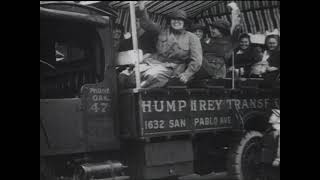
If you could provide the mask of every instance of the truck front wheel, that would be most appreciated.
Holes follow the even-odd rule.
[[[228,159],[228,173],[231,178],[235,180],[255,180],[259,177],[260,169],[260,162],[262,146],[262,136],[263,136],[260,132],[256,131],[249,131],[234,145],[230,152]]]

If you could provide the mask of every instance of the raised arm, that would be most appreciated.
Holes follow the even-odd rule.
[[[238,47],[240,42],[239,41],[240,36],[242,32],[242,29],[240,24],[238,24],[234,29],[233,27],[233,31],[231,33],[231,39],[233,43],[233,47],[234,49]]]
[[[233,2],[234,3],[230,3],[229,5],[232,9],[231,15],[232,23],[230,31],[231,33],[231,39],[233,43],[233,48],[235,48],[239,46],[239,38],[241,34],[241,21],[240,14],[241,14],[240,10],[237,5],[237,4]]]
[[[139,1],[138,4],[139,8],[137,13],[137,17],[140,18],[140,24],[143,29],[147,31],[153,32],[159,34],[161,29],[160,25],[155,23],[151,20],[149,16],[146,8],[145,7],[145,2],[143,1]]]

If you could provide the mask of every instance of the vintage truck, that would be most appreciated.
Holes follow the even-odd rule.
[[[113,23],[116,13],[111,9],[107,11],[75,3],[57,2],[48,3],[40,3],[40,180],[63,179],[86,180],[93,179],[116,180],[146,180],[173,177],[181,179],[204,179],[206,175],[224,173],[231,178],[242,180],[253,179],[258,176],[258,166],[260,157],[262,133],[267,129],[269,112],[271,108],[280,107],[280,80],[268,81],[261,79],[243,79],[234,81],[234,88],[232,79],[217,79],[193,81],[185,85],[170,81],[166,88],[144,89],[120,89],[118,82],[115,57],[112,47],[112,31]]]

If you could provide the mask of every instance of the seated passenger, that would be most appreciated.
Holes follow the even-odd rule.
[[[203,53],[203,61],[202,66],[200,70],[196,76],[202,78],[214,78],[212,79],[221,78],[226,78],[226,64],[232,56],[232,52],[234,48],[238,46],[238,41],[240,33],[240,20],[235,21],[231,27],[230,23],[224,20],[219,20],[209,25],[209,33],[211,37],[205,40],[202,45]],[[239,19],[239,17],[233,17],[233,19]]]
[[[232,62],[230,60],[229,64],[230,68],[229,69],[231,72],[234,67],[239,73],[240,71],[240,76],[244,77],[248,77],[250,73],[251,70],[251,66],[255,63],[261,60],[260,57],[261,59],[259,52],[257,48],[252,47],[250,39],[250,36],[247,34],[242,34],[239,39],[240,41],[239,48],[236,48],[234,52],[234,65],[235,67],[232,66]]]
[[[280,71],[280,36],[278,35],[270,35],[266,37],[266,43],[267,51],[265,51],[264,56],[262,60],[267,59],[267,60],[269,64],[269,69],[268,67],[267,71],[270,72],[278,70]]]
[[[186,24],[188,20],[186,12],[179,10],[172,13],[170,21],[170,27],[161,30],[159,25],[152,22],[149,17],[144,5],[144,1],[139,1],[139,12],[136,16],[140,18],[141,27],[147,31],[154,32],[159,37],[156,46],[156,52],[149,57],[144,59],[142,64],[140,65],[141,79],[141,88],[153,88],[165,86],[171,77],[177,77],[182,83],[187,83],[195,73],[200,69],[202,61],[202,51],[200,41],[198,37],[192,33],[185,30]],[[132,83],[135,83],[134,73],[132,73],[130,78]]]
[[[278,35],[268,35],[265,40],[265,42],[266,50],[264,51],[262,59],[257,63],[253,65],[251,72],[251,77],[266,77],[264,78],[273,77],[280,73],[280,36]]]

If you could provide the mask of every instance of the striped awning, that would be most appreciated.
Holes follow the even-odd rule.
[[[232,1],[215,0],[217,1],[146,1],[146,5],[152,19],[163,26],[165,26],[167,19],[167,15],[179,9],[185,10],[190,18],[196,23],[207,25],[219,19],[223,19],[231,22],[231,12],[230,8],[227,8],[227,4]],[[280,30],[280,1],[243,1],[237,0],[236,2],[240,8],[243,25],[243,31],[249,33],[263,33],[266,31],[272,31],[276,29]],[[118,18],[115,22],[123,25],[126,31],[130,31],[129,3],[129,1],[99,1],[104,3],[105,6],[108,6],[118,11]],[[82,4],[93,4],[88,1],[81,1]]]
[[[241,1],[237,0],[239,1],[235,1],[239,7],[241,11],[241,15],[244,33],[245,32],[256,34],[259,33],[264,33],[267,31],[274,31],[274,29],[280,30],[280,1]],[[209,8],[203,11],[195,16],[194,20],[202,24],[210,24],[215,21],[219,19],[223,19],[231,21],[231,10],[228,8],[226,8],[228,2],[222,2],[214,6]]]
[[[188,16],[192,17],[198,14],[205,9],[212,6],[216,5],[220,1],[146,1],[145,5],[148,9],[150,13],[153,13],[161,15],[167,15],[179,9],[183,10],[187,12]],[[129,2],[127,1],[109,1],[109,6],[114,8],[116,9],[123,8],[127,9],[129,6]]]
[[[149,13],[151,18],[157,23],[159,23],[163,28],[166,24],[168,15],[175,11],[179,9],[183,10],[187,12],[189,18],[191,19],[205,9],[207,9],[219,3],[219,1],[145,1],[146,3],[145,5],[148,10]],[[127,1],[109,1],[108,6],[118,10],[119,14],[119,18],[115,22],[123,25],[126,31],[130,31],[130,27],[129,6],[129,2]]]

